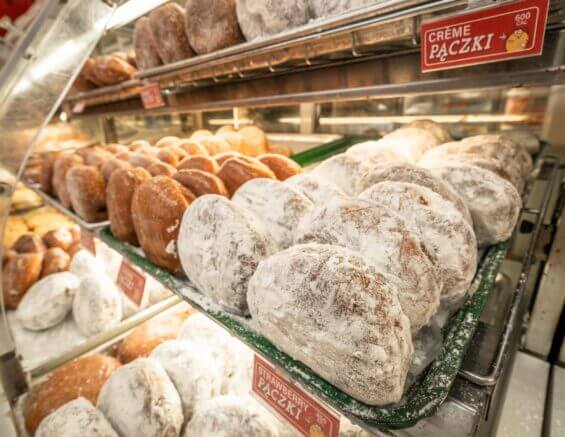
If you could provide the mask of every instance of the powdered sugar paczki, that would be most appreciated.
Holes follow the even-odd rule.
[[[299,191],[312,201],[315,204],[323,204],[336,197],[346,197],[346,193],[336,185],[321,178],[315,175],[311,173],[302,173],[291,177],[285,180],[284,183]]]
[[[368,163],[353,155],[349,154],[340,154],[330,158],[323,162],[312,171],[314,175],[328,182],[336,185],[349,196],[355,195],[359,180],[364,173],[370,168]]]

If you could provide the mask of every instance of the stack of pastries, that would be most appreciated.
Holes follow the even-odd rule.
[[[73,84],[73,89],[78,92],[83,92],[91,90],[95,88],[112,85],[131,79],[137,72],[137,65],[134,53],[127,54],[122,52],[115,52],[108,55],[88,58],[85,63],[81,72]]]
[[[107,437],[207,436],[226,435],[235,436],[280,437],[293,434],[247,394],[251,385],[252,351],[204,316],[185,309],[159,316],[136,328],[116,347],[103,354],[95,354],[79,358],[62,366],[40,383],[34,386],[23,402],[23,420],[26,433],[36,437],[70,436],[80,434]],[[366,433],[344,420],[342,424],[343,435],[365,437]]]
[[[519,145],[502,135],[482,135],[454,142],[444,127],[423,119],[395,131],[378,140],[359,144],[321,163],[312,170],[281,181],[265,178],[252,179],[239,187],[230,199],[212,193],[196,199],[182,216],[176,247],[181,267],[193,284],[228,312],[251,317],[255,328],[284,352],[308,365],[318,374],[353,397],[370,405],[383,405],[398,402],[404,391],[407,373],[413,357],[413,337],[438,314],[453,314],[468,298],[478,262],[478,248],[509,239],[517,222],[521,206],[521,191],[532,168],[531,156]]]

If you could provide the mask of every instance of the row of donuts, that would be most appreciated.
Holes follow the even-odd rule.
[[[516,225],[522,199],[514,185],[495,170],[515,166],[520,177],[525,178],[531,169],[531,157],[518,145],[500,135],[486,135],[440,146],[451,139],[448,132],[433,122],[417,121],[378,140],[358,145],[322,163],[311,172],[297,175],[283,182],[266,179],[253,179],[240,187],[230,199],[208,194],[193,202],[183,215],[176,244],[182,269],[197,288],[228,311],[251,317],[256,329],[286,353],[310,366],[314,371],[355,398],[374,406],[400,401],[413,353],[412,336],[440,310],[452,313],[466,300],[477,268],[477,248],[508,239]],[[416,165],[420,161],[429,162],[443,150],[447,159],[438,159],[428,168]],[[484,161],[490,165],[486,168],[478,165]]]
[[[137,20],[134,32],[134,44],[137,63],[141,71],[189,58],[196,55],[206,54],[250,40],[277,33],[305,24],[310,20],[341,13],[374,3],[376,0],[345,0],[328,2],[319,0],[290,0],[280,1],[236,0],[188,0],[184,8],[173,2],[164,5],[154,10],[147,16]]]
[[[251,384],[252,352],[212,322],[190,310],[180,310],[152,319],[132,331],[119,345],[114,353],[109,355],[95,354],[79,358],[57,369],[42,382],[34,386],[22,404],[24,425],[29,435],[37,437],[65,437],[94,434],[102,437],[165,436],[214,436],[218,435],[270,437],[294,435],[248,395]],[[344,422],[341,430],[349,436],[367,436],[358,428]]]

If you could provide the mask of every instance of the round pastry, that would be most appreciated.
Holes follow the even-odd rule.
[[[62,249],[58,247],[54,247],[47,250],[44,255],[42,267],[41,276],[43,278],[52,274],[62,272],[69,270],[71,259],[70,255]]]
[[[155,360],[142,358],[123,366],[116,370],[101,389],[98,399],[97,406],[120,436],[143,436],[166,437],[179,435],[183,422],[183,417],[180,398],[173,384],[162,367]]]
[[[434,176],[430,170],[407,163],[393,164],[382,167],[375,168],[366,173],[359,181],[358,192],[362,192],[374,185],[380,182],[387,181],[394,181],[412,183],[428,188],[443,197],[443,198],[452,202],[470,224],[472,224],[471,215],[464,201],[451,186],[438,177]]]
[[[175,3],[168,3],[153,10],[149,15],[149,19],[151,30],[156,42],[156,48],[162,61],[166,64],[182,60],[193,56],[194,54],[187,38],[184,27],[186,17],[184,9],[179,5]]]
[[[15,309],[27,291],[40,277],[42,267],[43,253],[25,253],[18,254],[9,259],[3,267],[2,274],[2,288],[4,303],[7,309]]]
[[[475,273],[477,264],[477,243],[475,235],[471,226],[453,204],[428,188],[411,183],[386,181],[377,184],[362,193],[359,197],[389,207],[401,215],[405,220],[410,229],[419,234],[421,242],[435,263],[443,283],[441,302],[444,307],[450,307],[459,304],[466,296]]]
[[[199,142],[204,146],[210,155],[214,155],[220,153],[230,151],[231,149],[230,143],[221,137],[212,135],[208,136],[204,135],[201,137],[197,137]]]
[[[138,246],[138,239],[134,227],[131,208],[133,196],[136,189],[145,181],[151,179],[151,174],[142,168],[127,169],[118,170],[112,174],[106,189],[106,200],[111,232],[117,238],[122,241],[128,242],[134,245]]]
[[[357,144],[349,148],[346,153],[355,157],[365,162],[371,167],[375,167],[392,164],[393,163],[402,163],[407,162],[407,158],[398,151],[396,150],[392,140],[386,141],[380,141],[369,141]]]
[[[79,250],[73,257],[70,264],[69,271],[78,277],[82,278],[87,275],[93,274],[94,275],[103,275],[105,270],[101,262],[93,255],[89,251],[85,250]]]
[[[254,159],[245,157],[237,157],[235,158],[231,158],[225,161],[217,172],[217,176],[223,181],[231,196],[234,194],[240,186],[249,181],[256,178],[263,178],[276,179],[275,174],[265,165]]]
[[[11,249],[19,253],[42,253],[46,251],[46,247],[42,239],[38,235],[34,234],[24,234],[18,238],[12,246]]]
[[[442,283],[432,261],[425,252],[418,236],[409,230],[404,220],[389,208],[360,199],[335,198],[325,205],[319,206],[303,218],[296,232],[296,244],[317,243],[335,245],[345,247],[359,253],[374,264],[380,273],[390,276],[398,291],[398,296],[402,309],[410,321],[413,333],[428,323],[439,307]]]
[[[79,216],[88,222],[97,222],[107,219],[105,192],[105,181],[99,169],[92,166],[77,165],[68,171],[66,177],[67,188],[71,202],[72,207]]]
[[[473,222],[479,246],[484,246],[507,240],[511,235],[518,219],[521,207],[521,199],[516,189],[507,181],[487,170],[471,165],[448,163],[444,166],[433,168],[434,174],[448,182],[459,194],[465,200],[473,218]]]
[[[197,140],[197,141],[203,138],[214,135],[211,131],[204,129],[200,129],[193,132],[190,138],[192,140]]]
[[[171,165],[167,164],[163,162],[158,161],[150,164],[145,169],[153,176],[162,176],[171,177],[177,172],[176,168]]]
[[[83,397],[92,403],[96,404],[101,387],[115,370],[120,367],[120,363],[115,359],[108,356],[96,354],[75,359],[53,371],[47,379],[31,389],[30,393],[25,403],[24,412],[26,429],[32,436],[42,420],[51,413],[72,400]]]
[[[239,43],[244,41],[237,19],[235,7],[235,0],[212,0],[209,2],[204,2],[197,0],[188,0],[186,4],[186,18],[185,23],[186,33],[191,46],[199,54],[204,54],[216,51]]]
[[[80,397],[62,406],[42,420],[35,433],[35,437],[76,437],[80,435],[103,437],[118,437],[118,435],[113,429],[102,413],[98,410],[86,399]]]
[[[314,204],[305,196],[298,191],[280,181],[261,178],[249,181],[240,187],[233,196],[232,200],[234,204],[251,212],[263,223],[264,227],[280,248],[284,249],[292,245],[294,233],[301,219],[310,212]]]
[[[165,163],[175,167],[185,158],[186,158],[188,154],[183,148],[175,146],[168,146],[163,148],[157,153],[157,158]]]
[[[438,123],[431,120],[423,119],[411,122],[406,126],[416,128],[427,130],[433,134],[437,140],[438,144],[441,144],[453,141],[451,135],[447,129]]]
[[[226,131],[215,134],[215,136],[221,138],[226,141],[227,141],[230,147],[231,151],[235,151],[238,152],[245,148],[246,146],[245,138],[237,132],[233,131]]]
[[[114,158],[112,153],[101,148],[97,147],[86,151],[84,155],[84,165],[94,166],[100,168],[109,160]]]
[[[256,38],[278,33],[301,25],[307,23],[310,17],[309,8],[309,1],[305,0],[295,0],[282,2],[274,0],[236,0],[236,9],[238,21],[243,34],[248,42]]]
[[[79,279],[71,273],[67,272],[53,274],[42,279],[29,288],[28,292],[24,296],[17,309],[17,316],[19,320],[26,329],[37,331],[44,330],[56,325],[64,319],[71,309],[73,297],[79,285]]]
[[[105,150],[113,154],[113,155],[117,155],[121,153],[125,153],[129,152],[129,148],[123,145],[119,144],[108,144],[103,147],[104,151]]]
[[[329,183],[333,183],[350,196],[354,196],[360,179],[369,169],[368,165],[365,162],[351,154],[338,154],[324,161],[314,169],[313,173],[316,177],[320,178]]]
[[[57,197],[65,208],[71,208],[71,201],[66,182],[66,174],[72,167],[83,164],[83,159],[77,155],[66,155],[54,161],[53,168],[52,186]]]
[[[101,170],[102,175],[106,183],[110,180],[111,175],[117,170],[122,169],[128,169],[132,167],[130,163],[126,160],[115,158],[113,158],[108,160],[102,165]]]
[[[189,155],[208,155],[208,151],[200,141],[191,139],[184,139],[177,142],[177,147],[181,148]]]
[[[238,157],[244,157],[244,155],[239,152],[231,151],[227,152],[220,153],[214,156],[214,158],[218,165],[221,166],[227,160],[231,158]]]
[[[62,227],[57,229],[49,231],[43,235],[42,239],[45,244],[48,248],[59,248],[66,251],[70,246],[76,239],[72,234],[70,228]]]
[[[155,360],[164,368],[179,394],[181,401],[184,421],[188,422],[199,404],[219,395],[221,386],[221,377],[219,369],[210,349],[201,344],[178,340],[169,340],[156,347],[149,357]]]
[[[149,19],[146,17],[142,17],[136,21],[133,34],[133,43],[135,51],[136,62],[139,69],[144,70],[154,68],[161,65],[162,61],[157,50],[157,44],[153,35]]]
[[[508,138],[518,145],[522,147],[530,154],[535,154],[539,152],[540,148],[540,141],[538,137],[530,131],[524,130],[508,130],[504,131],[500,131],[499,134]]]
[[[216,437],[220,436],[241,437],[280,437],[273,420],[264,409],[260,408],[251,398],[235,396],[220,396],[203,403],[198,409],[184,431],[183,437],[197,436],[202,437]]]
[[[80,242],[81,241],[75,241],[77,242],[72,243],[67,252],[68,255],[73,259],[76,254],[82,250],[84,250],[84,248]]]
[[[285,183],[299,191],[311,200],[315,204],[324,204],[336,197],[346,197],[346,193],[336,185],[325,180],[311,173],[301,173],[286,180]]]
[[[171,135],[163,137],[155,143],[155,147],[159,148],[164,147],[165,147],[177,144],[180,140],[180,138],[176,136],[172,136]]]
[[[232,125],[224,125],[217,129],[216,134],[216,135],[227,132],[235,132],[236,130],[234,126]]]
[[[376,0],[309,0],[310,8],[314,18],[328,17],[334,15],[345,13],[363,7],[376,3]]]
[[[302,168],[294,161],[284,156],[277,154],[264,154],[257,157],[260,162],[266,165],[273,171],[276,176],[278,180],[283,181],[302,172]]]
[[[181,219],[184,212],[189,205],[189,201],[185,198],[184,190],[188,190],[176,181],[165,176],[158,176],[144,182],[136,189],[133,196],[131,209],[134,228],[140,244],[148,260],[174,274],[180,273],[180,264],[177,252],[176,243]]]
[[[161,316],[148,320],[134,329],[121,343],[118,348],[117,357],[122,363],[126,364],[140,357],[147,357],[160,344],[166,341],[175,339],[183,324],[189,316],[189,312],[176,312],[165,316]]]
[[[262,226],[250,212],[236,205],[224,197],[215,195],[206,195],[197,199],[186,212],[183,217],[178,238],[179,255],[184,272],[202,293],[212,298],[229,311],[241,314],[248,314],[246,297],[248,281],[260,260],[268,256],[276,251],[276,244],[264,230]]]
[[[48,194],[53,195],[54,191],[52,183],[54,162],[61,157],[64,156],[64,152],[58,151],[54,151],[52,152],[48,152],[42,155],[40,175],[40,187],[42,191]]]
[[[96,57],[91,73],[96,79],[100,83],[104,85],[111,85],[131,79],[137,72],[137,69],[131,66],[128,62],[113,55],[106,56],[102,56]]]
[[[371,263],[359,254],[341,247],[313,243],[294,246],[262,261],[249,282],[248,300],[250,313],[258,330],[281,350],[310,367],[317,374],[356,399],[370,405],[385,405],[401,399],[413,351],[409,321],[402,311],[393,281],[379,273]]]
[[[207,155],[193,155],[186,158],[177,166],[177,170],[189,170],[193,169],[208,172],[212,174],[216,174],[219,170],[219,166],[215,160],[215,159]]]
[[[245,126],[237,132],[243,137],[244,141],[239,151],[245,155],[254,157],[269,152],[269,144],[267,136],[263,130],[255,126]]]
[[[128,146],[128,148],[130,151],[134,151],[147,147],[151,147],[151,145],[148,141],[142,140],[134,140],[136,141],[132,141]]]
[[[122,318],[122,304],[121,293],[116,286],[107,276],[103,275],[90,274],[83,276],[80,280],[80,284],[75,294],[72,305],[73,317],[79,329],[84,335],[88,337],[109,329],[118,324]]]
[[[11,249],[8,249],[4,251],[2,258],[2,267],[3,267],[10,261],[15,258],[18,254],[17,252]]]
[[[141,167],[146,168],[155,163],[160,161],[154,157],[146,154],[139,150],[132,154],[128,158],[128,162],[134,167]]]
[[[222,180],[213,174],[200,170],[192,169],[190,170],[181,170],[176,173],[173,178],[191,191],[197,197],[207,194],[216,194],[228,197],[229,194]]]

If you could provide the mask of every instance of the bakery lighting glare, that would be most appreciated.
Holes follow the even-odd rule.
[[[214,119],[208,120],[208,123],[213,126],[217,126],[232,125],[236,126],[247,125],[252,125],[253,123],[254,122],[250,119],[244,118],[240,118],[236,119]]]
[[[68,40],[55,49],[47,56],[34,65],[31,71],[31,77],[38,82],[40,80],[49,74],[56,71],[61,71],[65,62],[74,62],[75,60],[73,53],[79,49],[80,45],[72,40]]]
[[[441,115],[419,116],[383,116],[361,117],[322,117],[318,120],[320,125],[348,125],[353,124],[360,125],[390,123],[397,123],[406,124],[418,120],[424,119],[431,120],[438,123],[515,123],[529,121],[531,115],[525,114],[466,114],[462,115]],[[277,122],[289,124],[300,124],[300,117],[280,117]]]
[[[66,112],[64,111],[62,111],[59,116],[60,121],[63,122],[67,122],[68,120],[68,116]]]
[[[111,29],[118,28],[123,26],[144,15],[169,0],[130,0],[117,8],[108,22],[105,28]]]

